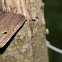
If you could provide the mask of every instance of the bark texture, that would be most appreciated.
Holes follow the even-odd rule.
[[[1,2],[2,6],[2,8],[4,11],[8,11],[12,12],[10,11],[21,14],[27,17],[28,20],[26,21],[23,25],[19,31],[15,36],[15,37],[10,40],[4,47],[0,49],[0,62],[48,62],[48,60],[47,49],[45,43],[46,39],[45,34],[45,25],[44,20],[43,9],[41,9],[39,8],[44,6],[42,6],[43,4],[41,0],[32,0],[30,1],[31,7],[30,9],[30,5],[26,5],[29,4],[29,0],[5,0],[1,0],[2,4]],[[29,21],[27,21],[31,18],[30,17],[34,20],[31,21],[32,26],[31,24],[32,30],[30,29],[30,25]],[[19,5],[22,3],[22,4],[20,7]],[[8,2],[10,1],[10,3]],[[23,9],[21,9],[22,7]],[[23,10],[23,12],[21,11]],[[30,16],[31,14],[32,16]],[[41,14],[41,18],[40,16]]]

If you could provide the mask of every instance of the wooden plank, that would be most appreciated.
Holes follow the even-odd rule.
[[[4,46],[15,33],[22,25],[24,23],[25,19],[25,17],[19,14],[14,13],[10,12],[3,12],[5,11],[2,12],[1,10],[0,15],[0,48]],[[6,31],[6,32],[5,33],[5,31]]]

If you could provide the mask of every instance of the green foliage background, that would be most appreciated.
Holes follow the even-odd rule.
[[[51,44],[60,49],[62,49],[62,0],[43,0],[45,3],[45,14],[46,26],[49,30],[50,32],[48,36],[47,34],[47,39],[49,40]],[[50,62],[62,62],[62,54],[57,53],[49,49],[48,53],[49,51],[49,58],[50,56],[49,60],[50,58]]]

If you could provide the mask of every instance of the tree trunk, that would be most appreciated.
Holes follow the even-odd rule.
[[[48,62],[47,48],[46,47],[45,43],[46,39],[45,34],[45,27],[44,16],[43,9],[42,10],[43,7],[43,4],[41,0],[31,0],[29,3],[29,0],[1,0],[0,3],[1,1],[0,6],[2,7],[0,7],[2,10],[7,12],[7,11],[20,14],[25,16],[27,20],[26,22],[25,20],[25,22],[19,31],[15,36],[15,37],[12,38],[4,47],[0,49],[0,62]],[[41,9],[40,7],[41,7],[42,7]]]

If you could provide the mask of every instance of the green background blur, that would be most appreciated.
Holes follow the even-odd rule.
[[[49,35],[47,35],[47,40],[49,40],[51,44],[60,49],[62,49],[62,0],[43,0],[45,4],[45,16],[46,26],[49,30],[50,34],[49,32]],[[54,50],[48,49],[49,57],[49,61],[52,62],[62,62],[62,54],[52,51]]]

